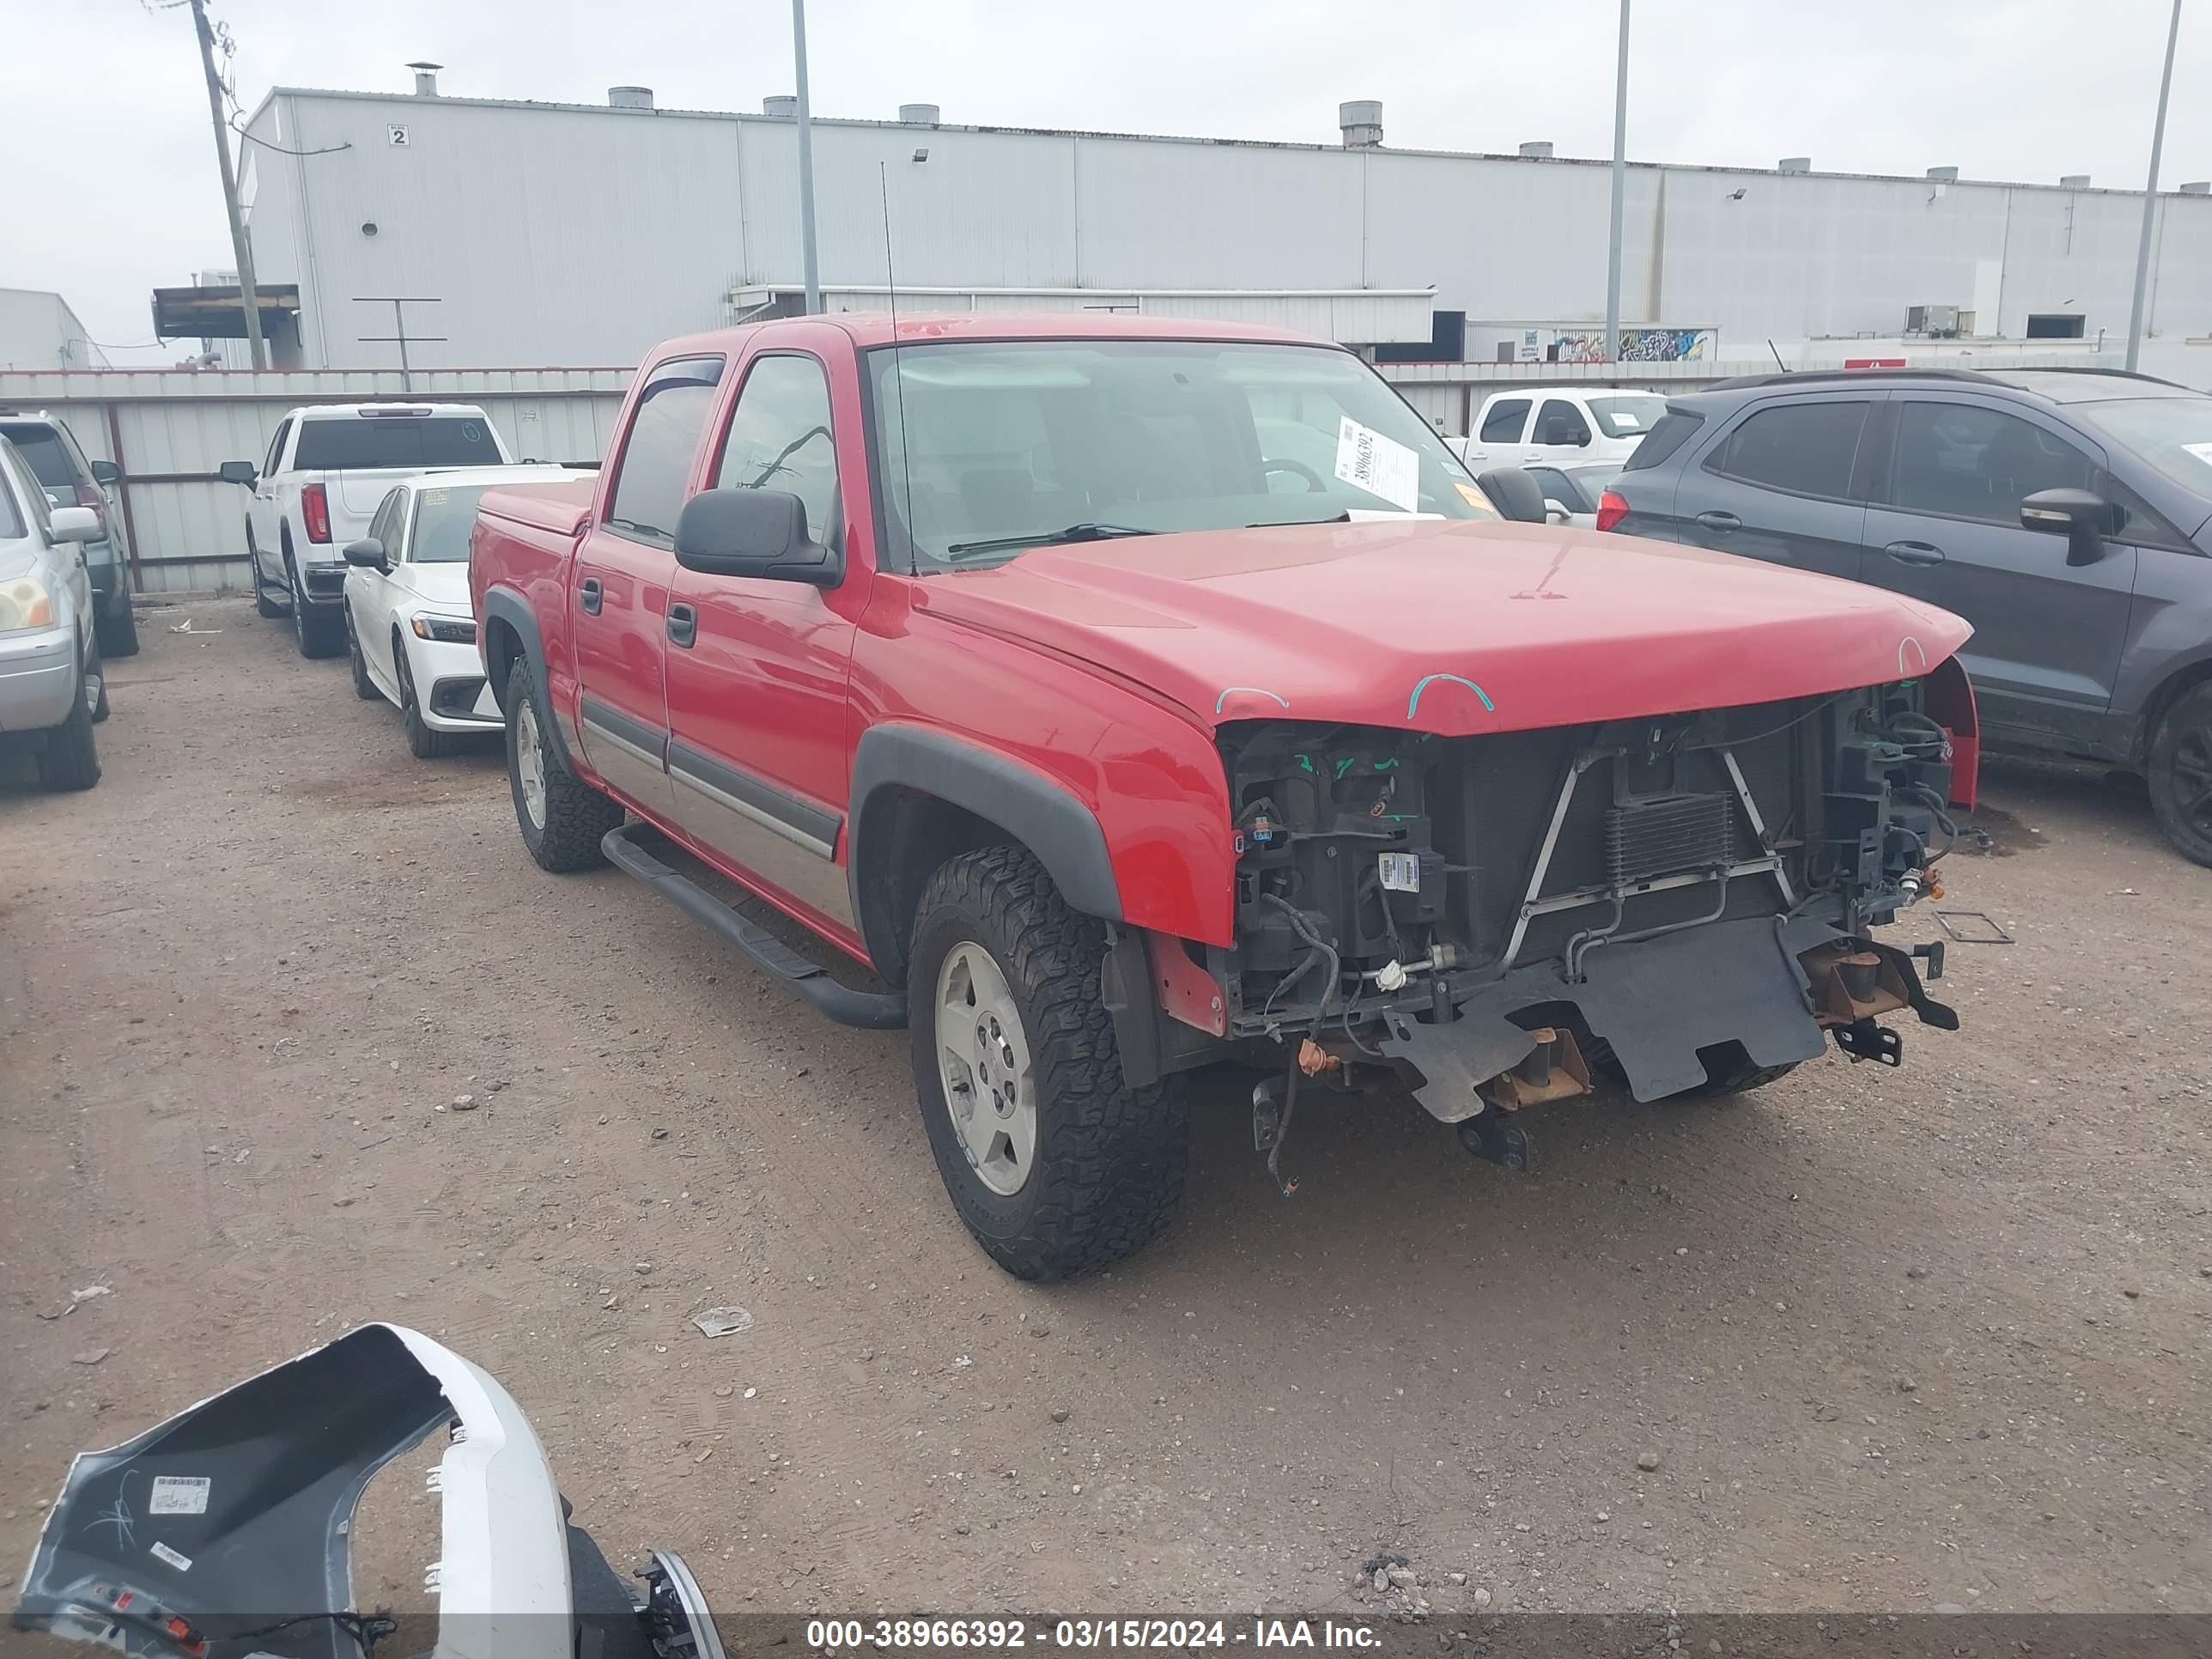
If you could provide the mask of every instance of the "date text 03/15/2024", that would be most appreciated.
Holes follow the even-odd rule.
[[[1231,1646],[1370,1650],[1382,1646],[1381,1633],[1367,1624],[1352,1621],[1259,1618],[1242,1627],[1219,1619],[1061,1619],[1048,1624],[1015,1619],[935,1618],[809,1620],[805,1634],[806,1646],[814,1651],[932,1650],[1008,1650],[1032,1647],[1075,1650],[1217,1649]]]

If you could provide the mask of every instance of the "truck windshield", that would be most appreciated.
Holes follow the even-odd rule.
[[[2199,496],[2212,497],[2212,398],[2176,398],[2087,401],[2074,405],[2074,411],[2108,436]]]
[[[501,465],[503,461],[488,422],[478,416],[351,416],[307,420],[301,427],[294,466],[300,470],[321,471],[392,469],[477,465]]]
[[[1325,348],[1253,343],[1102,339],[933,344],[875,349],[867,355],[887,536],[894,562],[924,568],[1000,563],[1049,540],[1099,541],[1146,532],[1221,529],[1417,513],[1461,520],[1497,517],[1462,463],[1383,381],[1351,354]]]
[[[1638,439],[1649,433],[1665,412],[1665,399],[1658,395],[1639,394],[1607,397],[1593,397],[1589,399],[1589,412],[1605,436],[1610,439]]]

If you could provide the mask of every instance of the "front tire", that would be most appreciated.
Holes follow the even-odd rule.
[[[2186,691],[2163,714],[2151,747],[2147,771],[2154,815],[2162,833],[2185,857],[2201,865],[2212,866],[2212,681]]]
[[[396,635],[392,643],[394,663],[401,694],[401,712],[410,750],[416,758],[427,760],[443,757],[452,753],[453,744],[450,735],[429,727],[424,720],[412,677],[411,669],[404,643]]]
[[[562,762],[548,726],[552,713],[539,707],[526,659],[518,657],[510,667],[506,701],[506,746],[511,793],[520,835],[534,861],[548,872],[564,873],[594,867],[605,862],[600,842],[607,832],[621,825],[626,815],[619,805],[576,778]]]
[[[345,630],[353,688],[358,699],[367,701],[377,701],[382,695],[368,674],[365,659],[349,605],[345,611]]]
[[[37,757],[37,769],[41,787],[53,792],[82,791],[95,786],[101,775],[94,730],[95,717],[92,679],[100,672],[96,647],[82,667],[83,683],[79,695],[72,700],[70,714],[62,725],[47,732]],[[99,696],[104,703],[104,684]]]
[[[939,1172],[964,1224],[994,1262],[1018,1279],[1049,1281],[1104,1267],[1138,1251],[1170,1225],[1180,1199],[1187,1157],[1187,1114],[1179,1079],[1135,1088],[1124,1077],[1111,1018],[1100,999],[1104,925],[1071,908],[1033,854],[1000,845],[967,853],[944,864],[928,883],[917,912],[908,969],[909,1025],[919,1103]]]
[[[96,633],[103,659],[125,659],[137,654],[140,648],[134,610],[126,593],[113,612],[99,615],[95,622]]]

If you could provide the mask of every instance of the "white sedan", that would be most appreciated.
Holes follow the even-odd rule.
[[[380,504],[363,538],[345,547],[344,618],[355,691],[364,701],[383,696],[402,710],[410,750],[419,758],[447,754],[459,736],[502,730],[503,718],[482,668],[468,582],[470,547],[478,499],[487,489],[512,484],[574,480],[576,472],[555,465],[515,465],[443,470],[411,476],[394,486]]]

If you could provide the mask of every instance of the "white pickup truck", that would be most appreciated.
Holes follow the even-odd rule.
[[[1492,393],[1480,407],[1469,435],[1447,441],[1473,469],[1540,464],[1562,467],[1602,463],[1623,464],[1665,410],[1665,397],[1656,393],[1596,387],[1516,386]]]
[[[291,616],[299,651],[307,658],[328,657],[345,649],[343,597],[346,569],[342,550],[360,537],[397,478],[433,468],[510,464],[512,457],[483,408],[467,404],[409,402],[313,405],[295,409],[282,419],[260,468],[250,461],[223,462],[218,476],[252,490],[246,517],[247,550],[258,611],[264,617]]]

